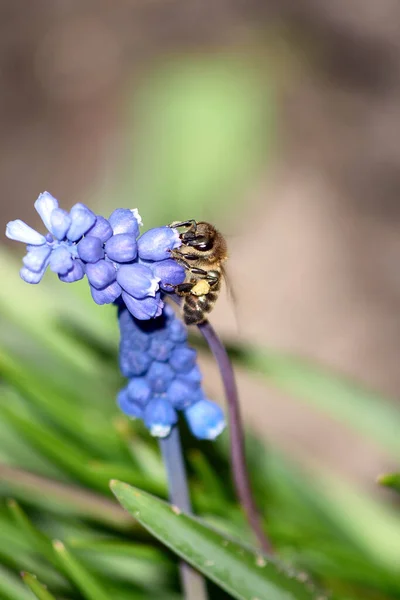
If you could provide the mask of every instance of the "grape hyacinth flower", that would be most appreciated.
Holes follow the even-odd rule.
[[[127,386],[120,391],[118,398],[118,403],[121,410],[130,417],[142,419],[152,435],[159,437],[166,437],[178,420],[178,411],[182,411],[193,435],[200,439],[214,440],[225,427],[224,415],[220,407],[205,396],[201,386],[201,375],[197,362],[197,352],[188,346],[186,328],[169,305],[165,305],[159,317],[145,321],[136,320],[122,305],[119,314],[119,320],[121,337],[119,354],[121,373],[129,379]]]
[[[177,230],[169,227],[154,228],[140,236],[139,227],[142,223],[137,209],[116,209],[108,219],[95,214],[82,203],[75,204],[69,213],[59,207],[58,201],[48,192],[43,192],[36,201],[35,207],[48,231],[46,235],[41,234],[19,220],[9,222],[5,231],[8,238],[27,243],[27,254],[23,260],[24,265],[20,272],[21,278],[28,283],[39,283],[48,267],[57,274],[62,282],[71,283],[87,277],[93,299],[98,304],[118,303],[121,336],[120,351],[120,366],[123,375],[129,379],[128,385],[118,394],[119,408],[130,417],[142,418],[153,436],[166,437],[178,420],[177,411],[182,411],[193,434],[200,439],[215,439],[225,426],[222,410],[205,396],[202,390],[196,352],[187,345],[187,329],[175,315],[171,307],[164,304],[163,297],[175,285],[184,282],[185,269],[170,258],[170,251],[181,244]]]
[[[121,297],[131,314],[140,321],[160,316],[164,305],[161,294],[184,280],[186,271],[171,258],[169,252],[181,244],[178,232],[170,227],[153,228],[140,236],[139,227],[143,223],[137,210],[117,208],[108,219],[94,213],[82,203],[75,204],[69,212],[60,208],[57,200],[48,192],[43,192],[36,201],[35,207],[48,231],[47,235],[42,235],[20,220],[11,221],[7,224],[6,237],[27,244],[27,252],[19,275],[26,283],[39,284],[48,266],[58,275],[61,281],[71,283],[87,277],[93,299],[99,305],[112,303]]]

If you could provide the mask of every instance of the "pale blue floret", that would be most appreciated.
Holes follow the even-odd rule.
[[[190,406],[184,411],[187,422],[192,433],[198,438],[203,439],[213,440],[225,429],[225,421],[223,411],[218,405],[211,401],[206,399],[203,399]]]
[[[127,292],[135,298],[142,299],[148,296],[154,297],[159,288],[160,279],[154,276],[151,269],[141,264],[136,263],[129,265],[123,265],[118,269],[117,276],[117,281],[125,292]]]
[[[87,207],[81,203],[77,203],[71,208],[70,215],[72,221],[71,225],[66,234],[68,239],[73,242],[77,241],[95,224],[96,220],[96,215]]]
[[[158,437],[166,437],[170,432],[172,427],[177,423],[178,417],[176,412],[169,401],[163,397],[159,396],[157,397],[153,397],[148,403],[144,409],[144,422],[150,431],[151,435]]]
[[[139,237],[139,225],[143,225],[142,221],[137,209],[126,209],[118,208],[111,214],[109,218],[109,222],[112,228],[114,235],[119,234],[129,234],[135,238]]]
[[[126,305],[131,314],[140,320],[146,320],[160,316],[164,305],[159,292],[156,293],[154,297],[147,297],[141,300],[135,298],[126,292],[122,291],[122,299]]]
[[[170,258],[170,250],[177,248],[182,244],[177,230],[167,227],[158,227],[160,228],[151,229],[143,234],[138,241],[138,253],[140,258],[144,260],[161,261]]]
[[[9,239],[21,242],[27,244],[35,245],[39,246],[46,243],[45,237],[36,231],[21,220],[17,219],[8,223],[6,227],[6,235]]]
[[[137,256],[137,243],[135,238],[130,233],[120,233],[118,234],[114,234],[105,244],[105,251],[108,257],[113,261],[120,263],[125,263],[133,261]]]
[[[101,239],[92,235],[87,235],[80,240],[77,246],[77,251],[79,256],[83,261],[91,263],[95,263],[100,260],[104,258],[105,253],[104,252],[103,243]]]
[[[86,264],[86,274],[89,281],[91,285],[97,289],[101,289],[111,284],[116,278],[117,273],[115,267],[112,262],[104,260],[100,260],[94,264],[90,263]]]
[[[59,207],[58,202],[49,192],[45,191],[46,192],[41,193],[33,205],[40,216],[47,230],[53,233],[51,219],[53,211]]]
[[[41,271],[46,265],[47,260],[51,253],[51,248],[45,244],[41,246],[35,246],[28,250],[28,252],[22,260],[25,267],[32,271],[37,272]]]
[[[62,240],[65,238],[68,231],[71,225],[72,220],[68,213],[64,210],[60,208],[55,208],[50,217],[51,228],[50,230],[53,234],[58,240]]]
[[[115,302],[121,295],[122,290],[118,283],[115,281],[102,289],[97,289],[91,285],[90,287],[91,295],[96,304],[100,305],[109,304]]]

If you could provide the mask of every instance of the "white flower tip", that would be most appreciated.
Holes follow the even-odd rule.
[[[221,421],[207,431],[206,439],[211,440],[215,440],[222,432],[225,428],[225,422],[226,421],[222,420]]]
[[[134,208],[136,209],[131,209],[131,211],[137,222],[139,226],[143,226],[143,222],[141,217],[138,211],[138,209]]]
[[[171,425],[155,424],[151,426],[150,431],[151,435],[155,437],[158,437],[163,438],[169,435],[169,434],[171,430]]]
[[[159,284],[161,280],[161,279],[156,277],[152,277],[150,281],[150,287],[149,285],[148,295],[154,297],[155,297],[156,293],[159,289]]]

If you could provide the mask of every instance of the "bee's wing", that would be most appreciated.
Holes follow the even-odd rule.
[[[226,286],[228,297],[231,303],[233,308],[233,312],[237,330],[239,330],[238,305],[239,307],[237,296],[236,294],[230,278],[228,275],[227,270],[225,266],[221,265],[221,270],[224,281]]]

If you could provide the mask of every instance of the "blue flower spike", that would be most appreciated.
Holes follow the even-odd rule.
[[[137,320],[124,306],[120,306],[119,321],[121,335],[120,350],[120,365],[122,373],[129,379],[123,403],[118,396],[119,407],[128,416],[142,419],[152,435],[158,437],[167,437],[177,421],[179,411],[183,411],[184,415],[193,434],[200,439],[214,439],[223,431],[225,424],[223,413],[219,406],[206,398],[201,386],[201,374],[197,364],[197,353],[188,346],[186,328],[170,306],[166,303],[159,318],[147,320]]]

